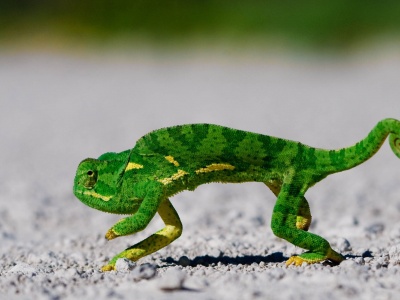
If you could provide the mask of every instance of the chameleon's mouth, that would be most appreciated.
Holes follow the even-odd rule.
[[[99,199],[106,202],[110,200],[111,200],[112,196],[106,196],[99,194],[93,190],[89,190],[85,189],[84,190],[80,189],[76,189],[75,188],[74,193],[78,198],[81,198],[85,196],[93,197],[94,198]]]
[[[106,196],[99,194],[92,190],[85,190],[87,191],[82,191],[81,194],[84,195],[90,196],[95,198],[100,199],[107,202],[108,201],[113,197],[111,196]]]

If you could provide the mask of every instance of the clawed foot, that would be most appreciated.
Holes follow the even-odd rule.
[[[329,249],[327,255],[324,255],[310,252],[306,252],[298,256],[296,255],[289,258],[286,263],[286,266],[294,265],[297,266],[301,266],[304,262],[308,264],[318,263],[323,261],[328,260],[334,263],[334,264],[338,264],[345,259],[342,255],[331,249]]]
[[[102,267],[101,270],[103,272],[113,271],[116,270],[115,267],[115,265],[106,265]]]
[[[112,230],[114,229],[109,229],[105,236],[105,237],[107,240],[111,240],[119,236]],[[107,264],[101,268],[101,271],[104,272],[116,270],[115,267],[115,265],[111,264]]]
[[[286,267],[287,267],[293,264],[293,265],[298,266],[300,266],[304,263],[302,262],[310,263],[311,263],[311,262],[304,259],[299,256],[291,256],[286,262]]]
[[[113,229],[109,229],[105,236],[105,237],[107,240],[111,240],[118,237],[119,235],[115,233]]]

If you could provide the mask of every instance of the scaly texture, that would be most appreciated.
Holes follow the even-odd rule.
[[[107,240],[141,231],[146,227],[154,216],[158,212],[165,224],[164,228],[142,241],[130,247],[113,258],[102,270],[106,271],[113,270],[118,258],[126,258],[135,261],[166,246],[181,235],[182,227],[179,217],[168,198],[183,190],[193,190],[201,184],[212,182],[231,182],[235,183],[255,181],[265,183],[277,197],[271,221],[271,226],[274,234],[308,251],[298,256],[293,256],[287,261],[287,265],[319,262],[327,259],[339,263],[344,259],[342,255],[334,251],[325,239],[308,231],[312,219],[308,203],[304,196],[308,188],[329,175],[355,167],[368,159],[376,153],[386,138],[390,134],[389,142],[394,153],[400,158],[400,122],[394,119],[386,119],[379,122],[365,138],[353,146],[337,150],[327,150],[310,147],[297,142],[210,124],[195,124],[176,126],[153,131],[139,139],[133,149],[118,153],[105,153],[97,159],[88,158],[81,162],[78,168],[74,183],[74,193],[81,201],[89,206],[105,212],[131,215],[116,223],[106,234]]]

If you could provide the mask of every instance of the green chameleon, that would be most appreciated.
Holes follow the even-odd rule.
[[[120,153],[105,153],[97,159],[87,158],[79,164],[74,182],[74,193],[82,202],[91,207],[105,212],[131,215],[122,219],[109,229],[105,236],[109,240],[141,231],[146,227],[157,212],[165,223],[165,227],[142,241],[128,248],[110,260],[108,264],[102,267],[103,271],[114,270],[117,259],[124,258],[135,261],[166,246],[179,237],[182,232],[182,225],[178,215],[168,198],[184,190],[193,190],[201,184],[213,182],[233,183],[250,182],[263,182],[277,197],[271,220],[273,234],[309,251],[297,256],[290,257],[286,264],[300,265],[304,262],[313,263],[329,260],[338,264],[345,258],[332,249],[328,241],[321,237],[308,231],[311,221],[309,205],[304,196],[308,188],[331,174],[352,168],[364,162],[376,153],[386,138],[390,133],[389,142],[393,151],[400,159],[400,121],[393,119],[384,119],[377,124],[365,138],[353,146],[337,150],[327,150],[310,147],[299,142],[208,124],[193,124],[170,127],[152,131],[138,140],[134,148]]]

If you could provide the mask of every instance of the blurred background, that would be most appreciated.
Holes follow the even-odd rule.
[[[0,0],[0,225],[11,235],[27,239],[35,239],[35,234],[46,236],[63,233],[70,235],[73,227],[91,236],[93,228],[88,222],[110,217],[85,207],[72,196],[72,184],[77,164],[86,157],[97,157],[107,151],[119,152],[133,147],[136,140],[149,131],[162,127],[185,123],[209,122],[290,139],[323,148],[336,148],[348,146],[363,138],[380,119],[388,117],[400,118],[399,100],[400,90],[400,1],[339,0],[326,2],[306,0],[256,1],[206,1],[179,0],[171,1],[134,1]],[[395,159],[386,144],[380,158],[338,177],[327,178],[333,184],[329,194],[344,201],[356,195],[371,207],[379,205],[372,193],[366,193],[365,186],[390,186],[392,199],[397,199],[394,178],[398,178]],[[270,210],[253,212],[268,219],[274,198],[263,185],[249,185],[245,187],[217,186],[219,192],[183,194],[177,195],[194,201],[176,201],[177,209],[192,211],[192,203],[204,203],[198,221],[210,213],[218,197],[258,198],[260,207]],[[336,207],[326,207],[322,201],[313,203],[327,214],[318,225],[336,218],[331,212]],[[323,199],[328,193],[328,184],[313,188],[311,198]],[[112,222],[102,219],[96,228],[102,235]],[[189,213],[182,216],[185,224],[196,224]],[[336,205],[339,213],[344,204],[338,201]],[[22,222],[33,226],[10,226]],[[265,206],[265,196],[272,202]],[[358,202],[353,202],[355,209],[360,206]],[[243,210],[239,200],[237,210]]]
[[[91,0],[78,2],[62,0],[19,0],[13,1],[3,0],[0,4],[0,34],[2,42],[45,43],[60,47],[71,42],[88,44],[92,43],[97,46],[119,44],[132,46],[143,43],[160,46],[199,45],[229,44],[233,47],[252,47],[262,45],[270,48],[295,46],[315,50],[342,51],[352,49],[372,40],[391,40],[399,36],[400,22],[400,3],[394,0],[374,1],[351,1],[339,0],[322,3],[318,1],[307,0],[295,1],[290,0],[282,1],[271,0],[267,1],[252,0],[246,1],[227,0],[215,1],[172,0],[164,1],[137,1],[121,0],[117,1]]]

